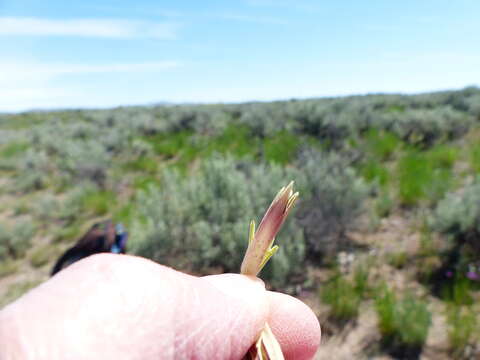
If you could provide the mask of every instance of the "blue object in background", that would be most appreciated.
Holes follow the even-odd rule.
[[[110,251],[113,253],[121,253],[125,252],[127,239],[128,239],[128,234],[121,223],[119,223],[115,225],[115,241],[112,245]]]

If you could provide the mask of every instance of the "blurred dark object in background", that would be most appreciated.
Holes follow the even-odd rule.
[[[106,221],[94,224],[86,234],[72,247],[63,254],[56,263],[52,270],[51,274],[52,276],[61,270],[75,262],[91,255],[104,252],[119,253],[125,253],[128,234],[124,229],[122,224],[118,224],[114,225],[110,219]]]

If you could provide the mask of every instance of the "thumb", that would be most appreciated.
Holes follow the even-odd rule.
[[[251,339],[251,335],[255,333],[257,326],[262,330],[267,320],[282,349],[283,354],[287,360],[307,360],[313,358],[320,344],[321,332],[319,323],[317,318],[311,309],[301,301],[291,296],[275,292],[267,292],[268,304],[265,304],[265,294],[261,280],[240,275],[224,274],[225,275],[209,276],[201,278],[208,281],[221,290],[223,294],[230,298],[229,303],[232,304],[236,301],[244,302],[240,309],[235,316],[226,316],[230,320],[234,319],[243,322],[246,326],[236,323],[234,327],[228,329],[224,337],[229,336],[237,337],[235,341],[242,341],[241,349],[245,344],[247,350],[258,339],[258,335]],[[218,343],[218,349],[229,345],[219,337],[214,337],[212,341]],[[258,284],[256,289],[251,286],[254,281]],[[268,307],[268,318],[263,317]]]
[[[269,314],[268,298],[263,282],[257,279],[235,274],[224,274],[199,278],[194,278],[197,283],[195,287],[195,296],[189,296],[185,302],[189,308],[186,312],[184,317],[190,319],[185,326],[187,330],[181,329],[182,333],[187,334],[184,344],[189,353],[195,354],[194,358],[205,359],[241,359],[258,337],[264,326]]]

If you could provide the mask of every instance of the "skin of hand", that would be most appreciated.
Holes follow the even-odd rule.
[[[313,312],[302,302],[288,295],[266,291],[262,280],[235,274],[228,274],[200,277],[190,276],[142,258],[126,255],[100,254],[89,257],[70,266],[0,311],[0,359],[203,359],[241,359],[256,339],[267,320],[278,340],[287,359],[312,359],[319,345],[320,339],[320,326]]]

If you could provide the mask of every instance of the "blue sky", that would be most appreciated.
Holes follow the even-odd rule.
[[[433,90],[461,88],[470,85],[480,85],[480,0],[330,1],[297,0],[175,1],[97,1],[55,1],[0,0],[0,111],[16,111],[41,108],[104,107],[162,102],[234,102],[389,92],[413,93]]]

